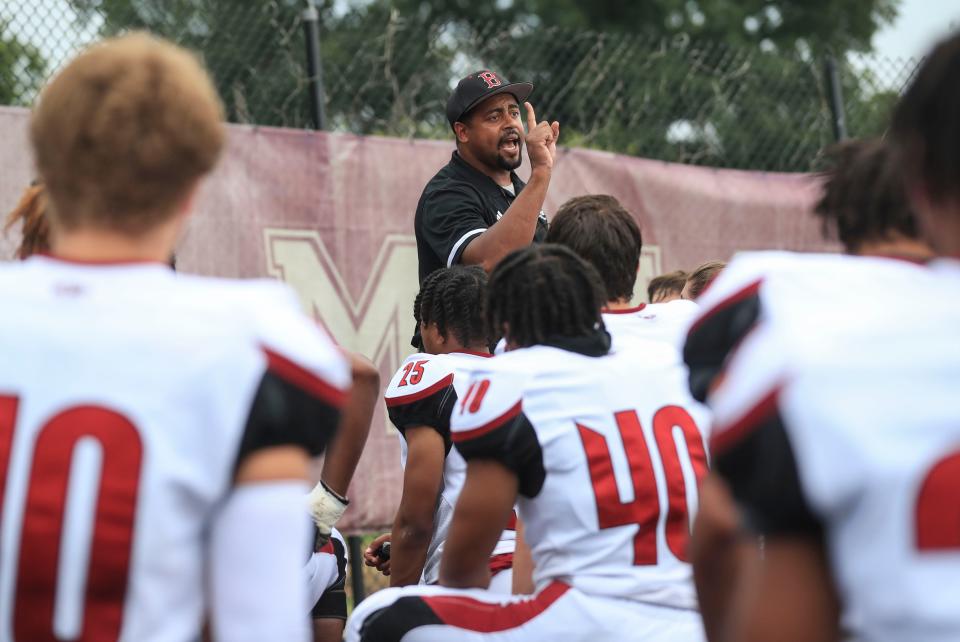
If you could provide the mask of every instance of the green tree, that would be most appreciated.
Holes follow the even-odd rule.
[[[832,51],[842,62],[847,52],[869,52],[872,35],[895,17],[898,0],[853,0],[841,3],[824,0],[648,0],[641,2],[606,0],[355,0],[347,5],[325,0],[320,3],[327,114],[334,128],[359,133],[425,137],[449,135],[443,108],[456,77],[486,66],[537,83],[534,101],[541,115],[562,121],[564,143],[684,162],[778,170],[806,170],[821,146],[832,139],[822,76],[822,56]],[[84,16],[102,15],[105,35],[132,28],[147,28],[204,53],[233,121],[300,127],[307,123],[307,76],[300,14],[304,0],[248,2],[241,0],[69,0]],[[852,132],[865,136],[881,129],[893,94],[865,74],[847,69],[844,78]]]
[[[33,99],[43,79],[46,69],[45,61],[37,49],[10,32],[9,23],[0,19],[0,105],[28,105]]]

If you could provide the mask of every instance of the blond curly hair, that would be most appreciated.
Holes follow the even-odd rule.
[[[200,179],[214,167],[224,144],[223,108],[208,74],[192,53],[146,33],[135,33],[95,44],[69,63],[43,91],[31,119],[30,134],[39,173],[49,198],[51,224],[66,230],[82,227],[102,228],[137,235],[170,218]]]

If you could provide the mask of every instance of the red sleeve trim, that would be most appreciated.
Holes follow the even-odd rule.
[[[332,536],[324,545],[315,552],[320,553],[324,553],[328,554],[335,555],[336,552],[333,543]]]
[[[758,279],[728,297],[723,299],[711,308],[692,324],[687,334],[692,334],[698,330],[703,324],[711,319],[714,315],[722,310],[734,305],[739,302],[758,294],[763,279]]]
[[[643,310],[648,305],[645,303],[641,303],[635,307],[620,309],[610,309],[605,307],[601,310],[602,314],[632,314]]]
[[[412,394],[396,397],[385,398],[386,407],[393,407],[408,404],[428,397],[452,385],[454,380],[454,375],[451,373],[439,381],[424,389]]]
[[[782,385],[777,385],[738,420],[728,426],[719,426],[715,427],[712,438],[710,442],[711,454],[715,456],[729,450],[757,428],[763,420],[777,412],[780,393],[782,389]]]
[[[504,413],[489,422],[471,430],[452,432],[452,440],[456,443],[475,439],[491,432],[517,416],[522,412],[522,399]]]
[[[509,630],[519,627],[540,615],[568,591],[570,587],[562,582],[554,581],[534,597],[514,602],[487,602],[468,597],[454,596],[425,596],[421,598],[444,624],[471,631],[483,633],[491,633]]]
[[[267,359],[267,367],[270,372],[316,397],[337,408],[341,408],[346,402],[347,392],[336,387],[325,381],[319,376],[282,355],[267,348],[261,347]]]

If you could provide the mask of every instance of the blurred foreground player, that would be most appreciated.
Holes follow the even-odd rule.
[[[365,555],[367,564],[378,568],[390,576],[391,586],[437,583],[444,546],[456,502],[464,483],[466,463],[459,452],[451,446],[450,419],[456,405],[465,395],[470,372],[490,357],[484,313],[487,285],[487,274],[479,267],[455,266],[434,271],[425,280],[414,306],[426,352],[409,356],[389,383],[385,396],[389,417],[400,433],[404,470],[403,491],[392,532],[375,540]],[[510,523],[502,534],[490,557],[491,590],[507,594],[511,592],[511,570],[515,533]],[[383,541],[391,541],[390,560],[384,563],[376,553]]]
[[[738,257],[702,300],[706,311],[691,330],[686,350],[694,392],[709,399],[718,425],[712,445],[716,475],[704,484],[702,508],[696,529],[695,565],[706,624],[712,640],[836,640],[846,636],[869,641],[960,640],[960,520],[960,409],[955,398],[960,386],[960,265],[955,258],[942,258],[926,266],[890,259],[766,254]],[[960,256],[960,137],[960,92],[960,38],[954,36],[929,55],[897,109],[893,130],[902,156],[907,191],[924,234],[941,257]],[[889,187],[861,181],[848,185],[849,199],[866,203]],[[730,516],[720,508],[734,501],[739,508],[732,521],[746,537],[720,537]],[[763,559],[751,549],[756,533],[766,535]],[[872,175],[859,167],[833,175]],[[902,185],[895,173],[890,185]]]
[[[506,334],[509,351],[480,365],[453,415],[451,430],[455,447],[467,461],[467,474],[444,550],[439,587],[410,587],[379,592],[360,604],[348,626],[348,640],[411,641],[424,640],[666,640],[702,640],[702,626],[691,589],[676,582],[690,571],[683,562],[689,526],[686,496],[704,459],[702,440],[693,419],[659,384],[676,359],[667,345],[644,346],[642,359],[628,349],[609,355],[610,341],[602,322],[603,288],[595,269],[565,247],[549,244],[512,252],[498,265],[491,277],[488,312],[491,329]],[[484,589],[489,579],[486,561],[516,503],[534,557],[536,595],[505,599]]]
[[[165,263],[187,218],[200,179],[215,165],[223,144],[222,110],[209,78],[191,54],[153,37],[137,34],[95,45],[68,65],[44,91],[32,117],[30,133],[38,169],[50,201],[51,254],[0,267],[0,355],[0,481],[5,487],[0,573],[0,618],[14,639],[194,640],[208,618],[215,640],[305,640],[309,637],[303,564],[310,531],[304,509],[308,457],[319,452],[335,430],[349,375],[345,362],[326,336],[301,314],[295,297],[287,288],[272,282],[242,283],[176,276]]]

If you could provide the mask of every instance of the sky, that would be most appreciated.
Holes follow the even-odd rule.
[[[939,39],[951,30],[960,27],[960,0],[902,0],[898,17],[893,25],[874,35],[873,44],[878,54],[890,57],[920,57]]]
[[[885,57],[901,58],[922,56],[934,42],[952,29],[960,28],[960,0],[901,0],[899,15],[894,24],[874,35],[874,45],[877,53]],[[34,18],[38,10],[46,12],[52,17],[57,16],[62,20],[73,16],[64,0],[3,0],[4,9],[1,13],[12,19],[12,30],[28,35],[35,29],[29,18]],[[74,38],[65,37],[53,44],[49,41],[37,43],[48,57],[55,59],[70,55],[75,48]],[[91,38],[97,27],[92,24],[88,33],[77,37],[77,41]],[[338,5],[347,6],[351,0],[337,0]]]

